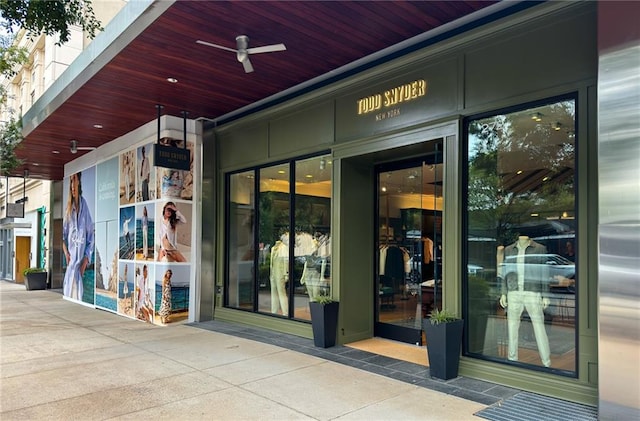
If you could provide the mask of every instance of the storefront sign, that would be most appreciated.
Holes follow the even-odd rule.
[[[8,203],[7,206],[6,217],[9,218],[24,218],[24,203]]]
[[[155,144],[154,147],[154,165],[160,167],[182,170],[190,170],[190,150],[185,148],[180,148]]]
[[[408,127],[447,115],[455,114],[459,109],[460,92],[458,86],[460,75],[460,64],[456,56],[441,61],[417,62],[412,65],[413,70],[402,69],[398,74],[386,73],[367,82],[363,81],[364,88],[346,92],[335,100],[335,138],[338,143],[383,133],[403,127]]]
[[[401,85],[390,89],[383,92],[368,96],[357,100],[357,115],[365,115],[374,112],[379,112],[375,120],[380,120],[397,116],[400,114],[400,110],[397,106],[402,103],[409,102],[426,95],[427,89],[427,82],[423,79],[419,79],[412,82]]]

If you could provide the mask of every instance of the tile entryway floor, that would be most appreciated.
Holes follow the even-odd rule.
[[[408,344],[403,343],[382,338],[372,338],[347,344],[346,346],[397,359],[428,367],[428,359],[426,347]]]

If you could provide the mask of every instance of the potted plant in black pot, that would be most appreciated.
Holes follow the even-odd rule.
[[[438,310],[437,308],[430,313],[429,318],[423,320],[423,327],[426,335],[428,356],[429,360],[430,374],[433,377],[445,380],[451,379],[458,376],[459,361],[461,349],[463,325],[463,320],[452,313],[445,310]]]
[[[25,284],[26,290],[41,290],[46,289],[47,285],[47,281],[48,275],[47,271],[43,268],[35,267],[24,269],[23,273],[25,276]]]
[[[319,295],[309,302],[311,317],[314,342],[314,346],[325,348],[332,347],[336,344],[336,339],[339,303],[333,300],[330,296],[324,295]]]

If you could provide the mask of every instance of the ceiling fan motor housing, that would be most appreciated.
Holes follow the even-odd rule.
[[[238,50],[246,50],[248,47],[249,38],[245,35],[240,35],[236,37],[237,47]]]
[[[236,36],[237,46],[237,60],[242,63],[243,62],[248,59],[248,53],[247,51],[249,39],[246,35],[241,35],[237,37]]]

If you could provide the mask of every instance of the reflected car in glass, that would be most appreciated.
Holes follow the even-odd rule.
[[[467,266],[469,274],[476,275],[483,271],[484,267],[478,265],[472,264],[468,264]]]
[[[563,279],[575,280],[575,264],[564,257],[557,254],[526,254],[526,259],[529,261],[539,262],[535,263],[525,262],[527,266],[535,265],[536,266],[544,264],[548,271],[550,282],[553,283],[559,282]],[[517,256],[506,256],[503,263],[501,265],[501,273],[506,274],[517,271]]]

